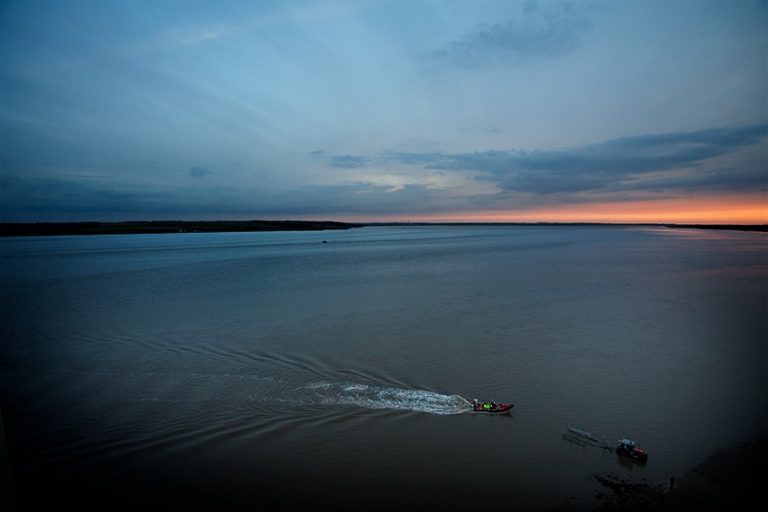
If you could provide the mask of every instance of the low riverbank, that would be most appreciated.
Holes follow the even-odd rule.
[[[376,222],[354,223],[331,221],[271,220],[249,220],[247,221],[135,221],[113,222],[50,222],[28,223],[0,223],[0,237],[15,236],[103,235],[108,234],[153,234],[195,232],[239,232],[343,230],[369,226],[373,227],[392,226],[402,227],[409,226],[474,226],[595,227],[605,226],[612,227],[654,227],[678,229],[733,230],[739,231],[768,232],[768,225],[672,224],[592,223],[549,223],[469,222]]]
[[[331,221],[309,221],[287,220],[278,221],[266,220],[250,220],[248,221],[141,221],[119,222],[72,222],[54,223],[50,222],[36,223],[0,223],[0,236],[45,236],[78,235],[133,234],[153,234],[195,232],[235,232],[344,230],[363,226],[360,224]]]
[[[693,229],[768,232],[768,224],[680,224],[658,223],[611,223],[589,222],[420,222],[378,222],[364,223],[368,226],[395,226],[399,227],[406,226],[505,226],[518,227],[522,226],[543,227],[648,227],[678,229]]]

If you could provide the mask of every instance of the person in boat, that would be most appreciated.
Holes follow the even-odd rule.
[[[472,402],[474,411],[493,411],[498,407],[494,401],[480,403],[475,397]]]

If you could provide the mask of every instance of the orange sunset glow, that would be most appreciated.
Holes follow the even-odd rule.
[[[402,216],[388,219],[395,221],[458,222],[532,222],[661,223],[721,224],[741,224],[756,225],[768,223],[768,198],[763,193],[743,196],[712,197],[697,199],[673,199],[620,202],[600,202],[580,204],[568,204],[543,207],[534,207],[523,210],[500,210],[476,212],[447,213],[427,215]]]

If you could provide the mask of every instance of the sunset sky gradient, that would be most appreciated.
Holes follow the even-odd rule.
[[[29,221],[180,219],[302,219],[448,221],[768,223],[768,1],[639,2],[619,1],[386,2],[382,1],[203,2],[4,1],[0,5],[0,221]]]

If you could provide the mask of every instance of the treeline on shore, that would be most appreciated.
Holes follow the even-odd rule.
[[[558,227],[648,227],[683,228],[688,228],[768,232],[768,224],[680,224],[658,223],[621,223],[599,222],[484,222],[432,222],[410,221],[402,221],[398,222],[370,222],[363,224],[369,226],[522,226],[545,227],[549,226]]]
[[[249,220],[247,221],[137,221],[115,222],[51,222],[29,223],[0,223],[0,236],[38,236],[128,234],[152,234],[188,232],[198,233],[205,232],[242,232],[265,231],[298,231],[343,230],[363,226],[359,224],[330,221],[274,220]]]
[[[768,232],[768,225],[764,224],[760,225],[746,225],[724,224],[703,224],[699,225],[695,224],[672,224],[665,227],[676,228],[694,228],[703,229],[726,230],[754,231],[761,232]]]
[[[133,234],[152,234],[171,233],[286,231],[343,230],[367,226],[543,226],[595,226],[658,227],[768,232],[768,225],[706,224],[587,223],[531,222],[385,222],[352,223],[333,221],[280,220],[260,220],[228,221],[132,221],[110,222],[49,222],[27,223],[0,223],[0,236],[43,236],[76,235]]]

